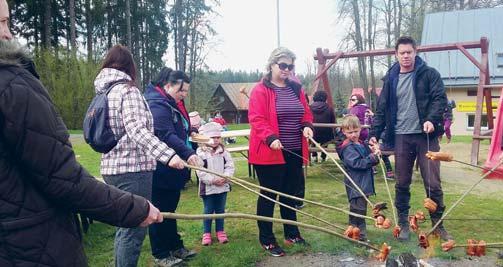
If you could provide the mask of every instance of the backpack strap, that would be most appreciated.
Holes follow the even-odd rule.
[[[109,84],[108,83],[108,87],[104,93],[104,94],[108,95],[112,88],[119,84],[126,84],[130,81],[126,79],[121,79],[116,81],[115,81]]]

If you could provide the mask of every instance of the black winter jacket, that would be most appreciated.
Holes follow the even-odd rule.
[[[145,199],[117,189],[95,180],[76,160],[66,127],[56,111],[47,91],[36,77],[33,68],[29,68],[22,62],[30,62],[20,48],[12,42],[0,41],[0,266],[87,266],[87,261],[82,247],[80,233],[73,214],[79,212],[91,218],[118,226],[131,227],[139,225],[147,216],[149,207]]]
[[[336,118],[334,110],[330,108],[328,104],[325,102],[314,101],[310,106],[311,111],[313,115],[313,123],[336,123]],[[325,143],[334,139],[334,129],[325,127],[314,127],[314,140],[320,143]]]
[[[443,116],[444,110],[447,105],[447,99],[443,82],[438,71],[433,68],[428,66],[419,56],[416,56],[415,61],[413,87],[416,99],[416,104],[418,112],[421,128],[424,122],[429,121],[434,125],[435,131],[429,136],[432,138],[443,134]],[[383,79],[384,83],[383,88],[377,102],[377,106],[369,136],[378,139],[383,131],[386,130],[386,142],[393,147],[395,136],[395,127],[397,114],[397,103],[396,90],[400,68],[397,61],[388,71],[386,75]]]

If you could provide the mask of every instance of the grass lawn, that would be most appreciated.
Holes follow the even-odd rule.
[[[268,257],[258,245],[258,230],[255,221],[236,219],[227,219],[225,228],[229,236],[230,243],[224,245],[216,244],[205,248],[199,244],[202,233],[202,221],[178,220],[178,227],[187,248],[196,250],[199,254],[187,264],[191,266],[252,266],[262,258]],[[343,184],[339,181],[343,178],[333,163],[326,162],[309,167],[306,183],[306,198],[347,209],[347,200]],[[84,243],[90,266],[113,266],[113,253],[114,227],[95,222],[84,237]],[[448,220],[444,223],[459,244],[469,238],[482,239],[491,242],[498,242],[503,239],[503,221]],[[367,250],[352,243],[324,233],[301,229],[302,235],[312,245],[307,248],[288,248],[287,253],[303,252],[308,253],[325,252],[333,254],[347,252],[357,255],[366,256],[370,255]],[[452,218],[485,218],[489,217],[502,218],[503,198],[470,194],[452,213]],[[372,244],[379,245],[386,242],[392,246],[392,256],[408,250],[419,257],[426,252],[418,247],[416,238],[407,243],[396,242],[391,234],[391,230],[381,230],[369,225],[369,238]],[[239,212],[255,214],[257,196],[238,186],[234,186],[228,196],[226,212]],[[189,182],[187,189],[183,191],[177,213],[198,214],[202,213],[202,202],[197,193],[197,184]],[[99,154],[94,152],[84,142],[73,141],[78,160],[94,175],[99,176]],[[321,208],[309,204],[302,210],[345,227],[348,217],[341,213]],[[422,201],[425,195],[423,186],[419,179],[415,179],[412,186],[411,213],[422,208]],[[460,190],[444,183],[445,202],[449,207],[461,194],[465,187]],[[372,202],[382,201],[389,202],[382,177],[378,175],[376,179],[377,196],[371,198]],[[154,266],[150,251],[150,245],[147,237],[144,243],[139,266]],[[247,177],[246,161],[237,153],[236,158],[237,171],[236,176],[257,183],[257,181]],[[464,249],[455,249],[450,253],[441,252],[438,247],[434,252],[436,256],[444,258],[455,258],[464,256]],[[283,243],[282,226],[276,223],[274,228],[278,242]],[[324,226],[319,222],[298,214],[299,221]],[[429,222],[419,225],[424,230],[430,230]],[[247,144],[246,139],[242,140],[238,139],[238,143]],[[276,208],[275,217],[279,217],[279,210]],[[392,218],[392,214],[388,211],[386,215]],[[456,138],[452,142],[459,142]],[[491,249],[488,253],[495,253]]]

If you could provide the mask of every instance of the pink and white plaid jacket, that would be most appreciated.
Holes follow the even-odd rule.
[[[108,153],[102,155],[101,160],[101,175],[114,175],[134,172],[153,171],[156,167],[156,161],[166,164],[175,154],[174,150],[168,147],[165,143],[161,141],[154,135],[153,118],[146,102],[138,87],[125,84],[118,84],[108,93],[109,113],[110,126],[116,136],[121,136],[116,146]],[[132,80],[130,76],[123,72],[112,68],[103,68],[94,81],[95,90],[97,94],[106,90],[109,84],[120,79]]]

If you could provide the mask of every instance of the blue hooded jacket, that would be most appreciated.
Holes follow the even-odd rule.
[[[154,122],[154,131],[156,136],[174,150],[179,157],[186,161],[191,156],[196,154],[188,142],[190,122],[182,114],[178,108],[174,99],[169,95],[163,95],[156,89],[154,85],[150,84],[146,87],[145,96],[152,114]],[[186,168],[180,170],[169,167],[157,161],[157,167],[153,176],[153,187],[157,187],[174,190],[179,190],[183,188],[185,184],[190,178],[190,170]]]

